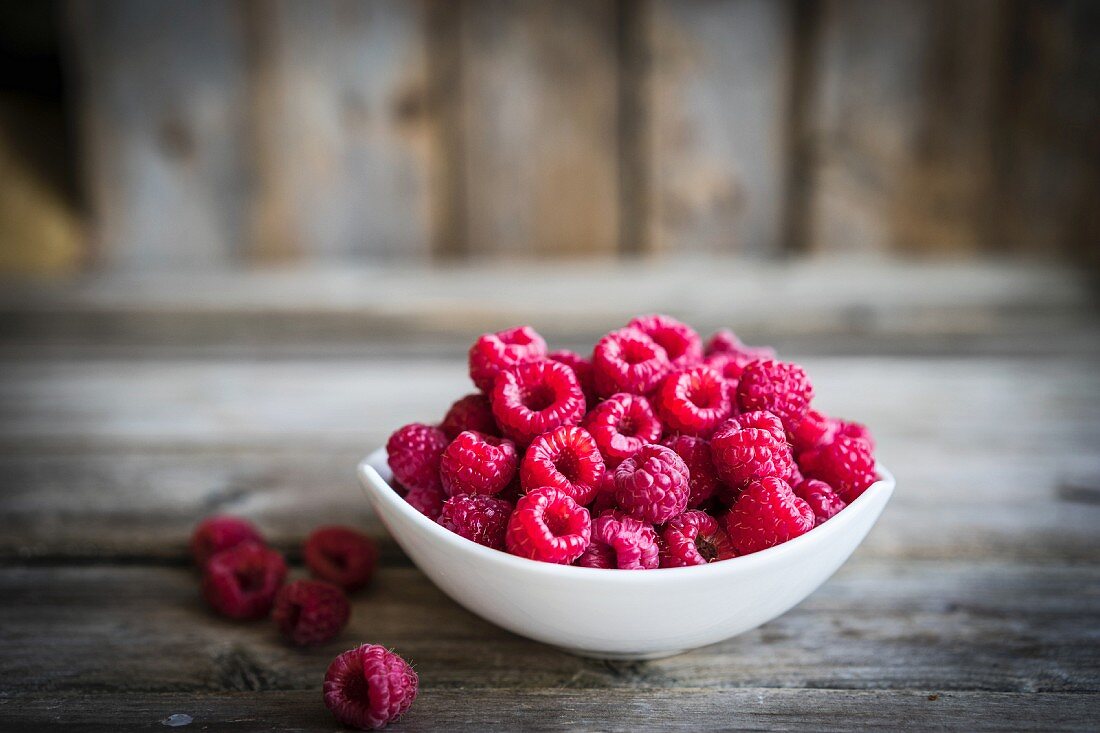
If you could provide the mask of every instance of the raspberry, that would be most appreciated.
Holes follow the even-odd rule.
[[[405,497],[406,502],[422,514],[434,521],[440,516],[443,504],[447,497],[441,486],[436,487],[418,488],[409,489]]]
[[[716,470],[720,478],[733,490],[740,490],[753,481],[770,477],[775,477],[785,480],[791,479],[794,466],[794,459],[779,418],[769,412],[757,411],[742,414],[725,422],[712,436],[710,443]]]
[[[608,466],[613,467],[632,455],[644,445],[657,441],[662,432],[662,426],[656,417],[648,400],[644,397],[627,393],[617,393],[595,406],[584,419],[582,424],[595,440]]]
[[[255,541],[248,541],[222,551],[209,558],[205,567],[202,587],[204,596],[209,604],[220,614],[233,619],[257,619],[266,616],[272,607],[276,593],[285,579],[287,568],[282,556],[277,552]]]
[[[494,333],[484,334],[477,339],[469,350],[469,371],[471,379],[482,392],[488,394],[493,388],[496,376],[502,371],[523,362],[545,358],[547,350],[546,343],[534,329],[528,326],[521,326]]]
[[[719,374],[728,384],[732,402],[735,396],[740,377],[746,363],[733,354],[716,354],[705,358],[704,364]]]
[[[512,441],[488,436],[471,431],[464,431],[457,436],[444,451],[440,463],[440,475],[443,488],[448,496],[460,494],[497,494],[507,486],[515,474],[517,466],[516,448]]]
[[[809,410],[805,416],[793,432],[791,441],[794,451],[798,454],[824,443],[831,441],[835,434],[836,428],[835,422],[817,410]]]
[[[449,441],[443,431],[435,427],[419,423],[413,423],[401,427],[391,435],[387,443],[388,462],[395,478],[408,489],[440,488],[439,465],[441,456]]]
[[[670,374],[662,383],[656,394],[655,399],[660,416],[667,429],[688,435],[709,436],[732,412],[728,383],[718,373],[706,366],[697,366]]]
[[[469,430],[492,436],[499,436],[499,429],[493,416],[489,399],[484,395],[479,393],[464,396],[452,404],[442,421],[439,427],[451,441],[461,432]]]
[[[570,367],[574,372],[585,396],[587,405],[595,405],[596,401],[593,382],[591,361],[570,350],[558,350],[548,354],[547,358]]]
[[[563,426],[540,436],[533,441],[525,454],[520,470],[521,484],[525,492],[547,487],[555,488],[567,494],[582,506],[588,504],[595,496],[602,484],[605,473],[605,465],[597,445],[592,436],[581,427]]]
[[[806,477],[823,481],[831,487],[846,503],[850,503],[863,493],[877,478],[875,467],[875,461],[872,450],[865,440],[841,435],[831,442],[800,455],[801,467]]]
[[[636,317],[630,321],[627,327],[642,331],[664,349],[673,368],[682,369],[698,364],[702,359],[703,354],[701,340],[697,332],[685,324],[667,315],[654,314]]]
[[[696,510],[689,510],[668,522],[662,530],[662,550],[660,560],[660,567],[679,567],[704,564],[731,558],[737,555],[726,533],[721,527],[718,521],[704,512]]]
[[[727,329],[720,329],[708,339],[704,353],[708,357],[720,354],[730,354],[739,357],[743,362],[742,366],[758,359],[770,359],[775,358],[775,351],[770,347],[753,347],[745,345],[733,332]]]
[[[649,444],[621,463],[615,471],[616,490],[614,498],[623,511],[637,519],[657,524],[663,523],[685,510],[689,495],[689,470],[683,460],[672,450],[661,445]]]
[[[867,443],[869,447],[873,452],[875,448],[875,442],[869,430],[865,425],[855,422],[840,420],[835,420],[833,423],[836,429],[835,435],[862,439]]]
[[[329,582],[349,592],[365,587],[373,577],[379,554],[377,546],[369,537],[349,527],[337,526],[324,526],[316,529],[311,533],[304,544],[303,554],[305,563],[313,576]]]
[[[639,330],[627,328],[609,333],[598,342],[594,349],[592,363],[594,385],[598,396],[607,397],[619,392],[647,395],[655,389],[671,367],[665,349]]]
[[[796,496],[787,483],[781,479],[772,477],[752,482],[741,494],[725,518],[726,530],[735,549],[741,554],[753,553],[787,541],[812,529],[815,521],[813,510],[804,500]]]
[[[846,504],[829,485],[822,481],[807,478],[794,486],[794,491],[797,496],[807,502],[815,516],[815,526],[819,525],[834,516],[845,508]]]
[[[418,694],[418,675],[404,659],[380,646],[372,644],[364,644],[338,656],[328,668],[323,685],[323,698],[326,706],[341,724],[361,729],[378,729],[396,720],[409,709]]]
[[[557,489],[548,487],[534,490],[519,499],[509,521],[506,533],[506,546],[509,553],[531,559],[560,564],[570,564],[581,555],[590,543],[591,533],[591,522],[589,512],[578,504],[567,494]]]
[[[253,541],[264,545],[264,539],[258,530],[249,522],[237,517],[221,515],[205,518],[195,529],[190,540],[190,549],[195,562],[200,569],[205,566],[209,558],[221,551],[228,549],[247,541]]]
[[[619,509],[614,499],[615,487],[615,478],[613,470],[606,470],[603,481],[595,497],[589,505],[589,511],[592,516],[599,516],[609,510],[613,511]]]
[[[306,646],[321,644],[337,636],[347,623],[350,613],[350,605],[343,591],[337,586],[327,582],[312,580],[297,580],[282,587],[276,595],[273,612],[273,618],[280,632],[295,645]]]
[[[737,401],[741,411],[767,410],[778,416],[787,431],[793,433],[807,413],[813,396],[813,388],[804,370],[798,364],[768,360],[753,361],[742,372],[737,392]]]
[[[513,510],[513,504],[506,500],[479,494],[458,494],[450,498],[444,503],[438,523],[447,529],[469,540],[493,549],[504,550],[505,544],[505,534],[509,518]]]
[[[679,435],[666,439],[663,444],[677,453],[688,467],[689,473],[689,492],[688,507],[693,508],[699,507],[716,493],[720,482],[713,462],[711,448],[707,441],[698,437]]]
[[[651,525],[628,516],[617,517],[613,514],[606,514],[592,521],[592,542],[576,562],[579,566],[599,568],[614,568],[632,570],[656,569],[659,563],[659,552],[656,532]]]
[[[525,362],[500,373],[490,397],[494,414],[504,434],[516,442],[517,446],[525,446],[538,436],[560,426],[577,424],[584,415],[585,400],[574,373],[569,367],[554,361]]]

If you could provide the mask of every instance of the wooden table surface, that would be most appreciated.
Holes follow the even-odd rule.
[[[830,284],[822,308],[809,301],[778,318],[748,303],[682,302],[665,292],[653,303],[710,326],[744,317],[754,338],[772,329],[786,356],[803,361],[815,381],[822,409],[868,422],[880,443],[880,458],[898,477],[897,494],[865,542],[836,576],[794,610],[750,633],[695,652],[652,662],[609,662],[578,658],[498,629],[454,604],[409,563],[371,514],[353,476],[355,462],[402,422],[434,418],[467,388],[460,342],[553,296],[538,288],[519,310],[493,314],[475,288],[439,295],[439,282],[479,282],[462,272],[402,288],[399,274],[380,282],[389,308],[362,297],[341,300],[355,279],[309,294],[301,281],[190,282],[174,291],[145,283],[95,283],[25,294],[0,305],[0,566],[0,727],[15,730],[111,730],[155,727],[175,712],[194,717],[189,729],[335,729],[319,692],[329,659],[363,640],[387,644],[414,663],[423,685],[413,709],[393,730],[668,729],[1095,729],[1100,721],[1100,333],[1084,290],[1062,274],[1047,282],[1016,273],[996,286],[948,287],[953,270],[902,286],[888,305],[860,305],[861,285]],[[344,522],[364,527],[384,545],[377,582],[353,600],[353,619],[339,640],[305,652],[283,645],[269,622],[233,624],[207,612],[186,555],[186,537],[198,518],[226,511],[253,518],[301,575],[299,542],[317,523]],[[585,319],[576,304],[549,304],[534,324],[570,344],[615,325],[634,303],[626,296]],[[441,304],[434,316],[417,309],[430,289]]]

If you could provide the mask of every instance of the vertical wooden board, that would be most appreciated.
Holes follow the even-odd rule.
[[[652,49],[651,107],[652,119],[648,154],[652,156],[651,239],[654,249],[701,253],[736,252],[762,255],[777,252],[781,242],[786,153],[785,144],[788,81],[790,73],[790,5],[766,0],[737,0],[732,2],[659,0],[653,4],[649,38]]]
[[[611,253],[617,249],[619,233],[617,139],[617,85],[616,4],[610,0],[531,2],[481,0],[467,4],[462,21],[462,82],[468,250],[475,255],[558,255]]]
[[[213,268],[235,260],[243,237],[247,177],[244,126],[246,98],[242,21],[237,4],[210,0],[104,0],[100,2],[73,2],[69,7],[87,183],[94,214],[99,263],[113,270]]]

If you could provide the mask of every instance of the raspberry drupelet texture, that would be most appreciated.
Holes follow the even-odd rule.
[[[590,514],[592,517],[599,516],[610,509],[612,511],[619,510],[614,498],[615,490],[615,473],[613,469],[608,469],[605,473],[603,481],[599,490],[592,501],[588,506]]]
[[[685,324],[667,315],[656,314],[636,317],[630,321],[627,327],[642,331],[664,349],[673,369],[683,369],[700,363],[703,356],[702,342],[697,332]]]
[[[654,398],[662,421],[666,429],[677,433],[707,437],[725,420],[730,416],[732,409],[728,382],[714,370],[705,366],[696,366],[669,374],[658,389]]]
[[[638,329],[628,328],[606,334],[594,347],[592,362],[593,380],[597,396],[608,397],[619,392],[647,395],[654,391],[671,367],[666,350]]]
[[[835,434],[836,428],[835,422],[819,411],[810,409],[791,435],[791,444],[796,455],[816,447],[821,444],[831,441]]]
[[[344,591],[329,582],[310,580],[297,580],[283,586],[276,595],[272,616],[281,634],[295,645],[308,646],[324,643],[336,637],[345,626],[350,614],[350,605]]]
[[[651,525],[628,516],[617,516],[613,512],[594,518],[592,525],[592,542],[575,563],[580,566],[596,568],[612,568],[632,570],[656,569],[659,565],[659,551],[656,531]]]
[[[794,486],[794,491],[797,496],[807,502],[815,516],[815,526],[827,521],[841,511],[847,505],[829,485],[822,481],[814,479],[805,479]]]
[[[438,523],[449,530],[476,543],[498,550],[505,550],[505,534],[509,518],[514,508],[512,503],[506,500],[480,494],[459,494],[449,498],[443,505]]]
[[[725,518],[726,529],[732,544],[739,554],[749,554],[785,542],[810,530],[815,526],[815,518],[811,507],[802,499],[796,496],[790,486],[781,479],[772,477],[752,482],[741,494]]]
[[[437,520],[441,513],[443,504],[447,497],[441,486],[425,488],[415,488],[409,489],[404,498],[408,504],[433,521]]]
[[[644,445],[659,440],[663,428],[648,400],[644,397],[627,393],[616,393],[594,407],[584,419],[582,424],[595,440],[607,466],[613,467],[632,455]]]
[[[615,469],[615,499],[622,511],[637,519],[655,524],[664,523],[685,510],[690,492],[688,467],[676,452],[664,446],[649,443]]]
[[[876,444],[869,429],[863,424],[856,422],[841,420],[834,420],[833,423],[835,427],[835,435],[861,439],[865,441],[873,453]]]
[[[793,478],[794,461],[790,447],[786,440],[782,424],[777,416],[765,411],[757,411],[744,413],[725,422],[712,436],[710,442],[713,460],[719,477],[728,487],[736,492],[756,480],[774,476],[787,481]]]
[[[802,367],[796,364],[767,359],[755,361],[746,366],[740,377],[737,393],[737,401],[740,411],[750,411],[765,410],[771,412],[779,417],[788,433],[793,433],[808,412],[813,395],[813,387]]]
[[[248,620],[262,618],[269,613],[278,590],[285,578],[287,570],[283,557],[277,552],[257,542],[248,541],[218,553],[210,558],[205,566],[202,586],[203,594],[210,606],[221,615],[235,619]]]
[[[535,438],[560,426],[577,424],[584,415],[585,399],[572,369],[558,362],[544,360],[524,363],[502,372],[498,377],[491,396],[493,412],[504,435],[515,441],[517,447],[524,448]]]
[[[669,521],[661,531],[662,545],[660,560],[660,567],[679,567],[705,564],[735,557],[737,554],[725,531],[717,520],[704,512],[696,510],[689,510]]]
[[[689,473],[689,491],[688,508],[697,508],[714,496],[719,486],[719,479],[715,468],[709,443],[702,438],[684,435],[676,435],[666,439],[663,444],[676,452],[688,467]]]
[[[459,433],[469,430],[492,436],[499,436],[499,429],[494,418],[489,400],[485,395],[478,393],[464,396],[451,405],[440,425],[440,429],[444,432],[448,439],[453,440]]]
[[[440,463],[440,477],[444,491],[449,496],[460,494],[479,494],[492,495],[501,492],[511,481],[517,469],[517,451],[512,440],[492,437],[471,431],[463,431],[443,451]]]
[[[742,360],[737,355],[720,353],[705,358],[704,364],[719,374],[728,384],[730,389],[731,401],[735,402],[736,392],[741,373],[748,362]]]
[[[519,499],[509,521],[506,533],[506,550],[514,555],[551,563],[570,564],[580,556],[589,545],[591,537],[591,519],[588,511],[576,503],[569,495],[555,488],[542,488],[530,492]]]
[[[411,423],[400,428],[392,434],[387,442],[388,463],[396,480],[409,489],[440,488],[439,465],[442,454],[449,442],[443,431],[435,427],[420,423]]]
[[[396,720],[408,710],[417,696],[419,682],[417,674],[404,659],[378,645],[364,644],[338,656],[328,668],[323,685],[323,698],[326,706],[341,724],[364,730],[379,729]]]
[[[572,426],[562,426],[537,437],[527,449],[520,469],[521,485],[525,492],[541,488],[552,487],[564,492],[582,506],[591,502],[602,485],[606,469],[603,458],[593,437],[583,428]]]
[[[349,592],[365,587],[372,580],[377,564],[379,552],[375,543],[367,536],[349,527],[332,525],[319,527],[311,533],[304,544],[304,561],[313,576],[329,582]]]
[[[834,438],[831,442],[800,455],[800,463],[805,477],[825,481],[846,503],[850,503],[865,491],[877,478],[873,453],[871,448],[864,439],[842,435]]]
[[[477,339],[469,351],[469,372],[472,380],[479,390],[487,394],[493,389],[495,378],[502,371],[523,362],[545,358],[547,353],[546,342],[531,326],[521,326],[502,331],[484,334]]]
[[[558,350],[549,353],[547,358],[570,367],[574,372],[585,396],[587,406],[594,406],[596,402],[592,373],[592,366],[591,361],[570,350]]]
[[[264,540],[260,532],[249,522],[237,517],[221,515],[206,518],[195,528],[190,541],[190,550],[196,564],[200,569],[204,567],[209,558],[218,553],[247,541],[253,541],[264,545]]]
[[[704,354],[708,357],[718,354],[733,354],[744,360],[744,364],[760,359],[771,359],[776,357],[775,350],[767,346],[757,347],[745,345],[730,329],[720,329],[707,340]]]

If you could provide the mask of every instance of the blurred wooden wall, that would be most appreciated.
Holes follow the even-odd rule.
[[[107,269],[218,268],[246,263],[400,261],[463,258],[674,252],[770,258],[793,252],[910,253],[953,256],[998,251],[1054,256],[1092,253],[1099,238],[1100,119],[1097,5],[1087,2],[865,0],[833,1],[709,0],[457,0],[315,0],[77,0],[68,6],[86,185],[93,211],[94,261]]]

